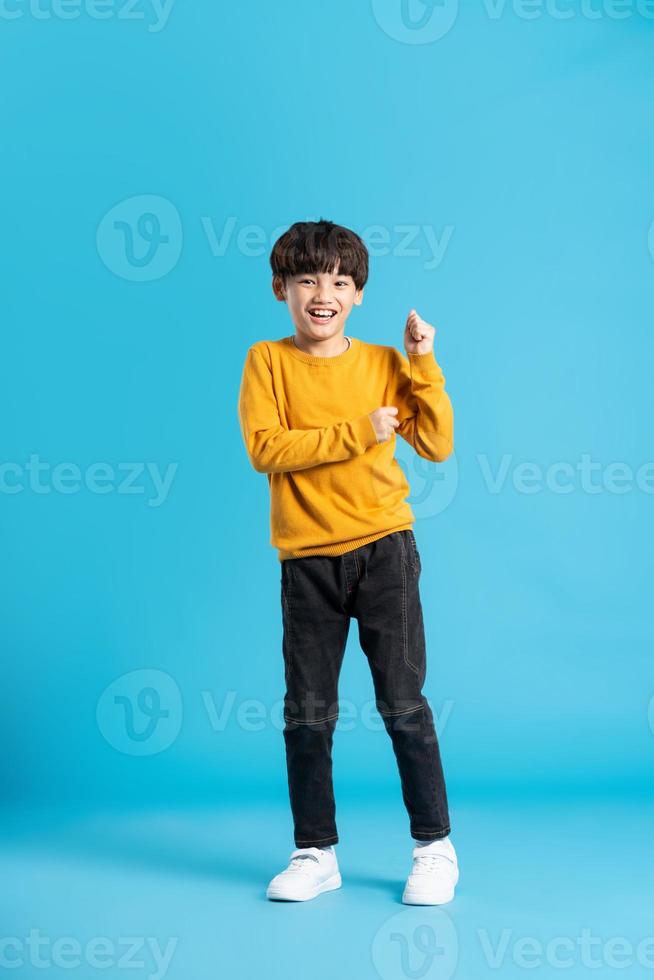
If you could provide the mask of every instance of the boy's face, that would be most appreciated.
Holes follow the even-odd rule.
[[[297,331],[309,340],[325,340],[342,333],[347,319],[353,306],[362,304],[363,289],[357,290],[352,277],[334,273],[305,273],[289,276],[285,283],[277,276],[273,276],[273,291],[278,300],[287,302],[290,314]]]

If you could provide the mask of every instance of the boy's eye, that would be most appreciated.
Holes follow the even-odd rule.
[[[297,281],[301,284],[311,284],[315,283],[315,280],[310,278],[303,278]],[[340,280],[335,283],[336,286],[348,286],[348,282],[345,280]]]

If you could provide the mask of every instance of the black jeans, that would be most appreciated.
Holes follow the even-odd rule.
[[[289,791],[296,847],[323,846],[338,842],[332,776],[332,741],[338,714],[338,683],[351,617],[357,618],[360,645],[368,660],[373,680],[376,704],[392,743],[413,838],[432,841],[449,835],[450,825],[444,776],[431,708],[422,693],[426,670],[425,636],[419,586],[421,563],[413,531],[408,529],[394,532],[339,556],[309,556],[281,561],[281,591],[285,677],[284,730]]]

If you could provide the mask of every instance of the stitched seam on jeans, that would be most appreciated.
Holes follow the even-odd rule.
[[[420,704],[406,709],[399,709],[395,711],[384,712],[378,711],[383,717],[387,717],[400,715],[410,713],[419,710],[424,707],[424,704]]]
[[[410,544],[410,562],[414,571],[418,574],[421,568],[421,563],[414,534],[412,530],[408,529],[409,540]]]
[[[289,678],[293,672],[293,652],[294,628],[292,612],[293,586],[293,576],[291,570],[291,566],[288,566],[287,571],[288,584],[287,601],[288,623],[288,638],[287,647],[289,670]]]
[[[406,573],[405,569],[404,556],[402,556],[401,565],[402,587],[402,618],[403,640],[403,659],[408,665],[407,652],[408,640],[407,617],[406,592]],[[404,551],[404,546],[402,550]]]
[[[408,667],[419,677],[420,675],[420,670],[419,666],[412,663],[409,658],[409,630],[407,600],[407,572],[409,561],[407,550],[403,541],[403,551],[406,561],[402,560],[402,594],[403,620],[404,642],[403,646],[404,650],[404,660]]]
[[[281,585],[281,595],[282,617],[283,632],[282,639],[282,651],[286,673],[289,670],[287,662],[287,649],[288,639],[287,635],[288,627],[288,600],[286,587],[284,579],[287,573],[284,562],[282,562]]]
[[[427,833],[431,834],[434,833],[433,828],[427,828],[413,827],[411,832],[422,833]],[[445,836],[450,833],[451,827],[448,825],[445,829]],[[437,832],[442,834],[442,831]]]
[[[435,725],[435,721],[433,727],[436,738],[436,742],[432,744],[430,753],[428,753],[430,761],[430,766],[432,775],[431,779],[431,783],[433,794],[433,800],[435,805],[440,804],[436,787],[438,778],[437,773],[436,757],[437,747],[437,734]],[[426,711],[423,717],[423,722],[426,728],[429,722],[429,718]],[[440,806],[437,807],[440,813]]]
[[[294,718],[290,718],[284,714],[284,721],[294,722],[300,724],[305,724],[309,725],[324,721],[333,720],[338,718],[338,713],[332,715],[321,718],[309,720],[306,720]]]
[[[408,652],[408,621],[407,598],[407,566],[404,560],[401,562],[402,568],[402,608],[403,630],[403,657],[406,665],[419,677],[419,668],[414,665],[409,659]]]

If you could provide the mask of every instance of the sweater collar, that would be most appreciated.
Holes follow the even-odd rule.
[[[297,347],[292,336],[283,338],[283,342],[288,349],[290,354],[299,360],[312,365],[318,365],[328,367],[337,366],[353,359],[358,351],[358,340],[354,337],[347,338],[350,342],[348,349],[338,355],[325,357],[326,356],[314,356],[308,354]]]

